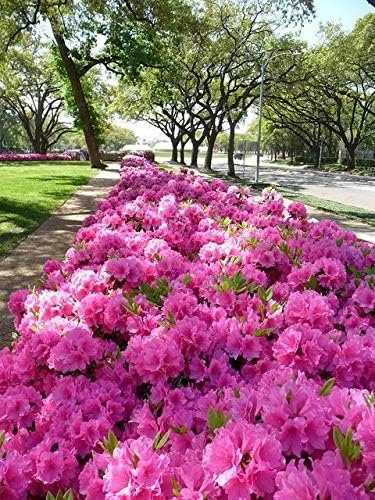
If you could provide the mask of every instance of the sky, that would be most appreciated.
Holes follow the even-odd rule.
[[[316,18],[311,22],[306,24],[299,35],[311,45],[316,44],[319,40],[317,35],[320,23],[334,22],[335,23],[341,23],[346,30],[351,30],[358,19],[369,13],[375,13],[375,8],[370,5],[366,0],[315,0],[316,12]],[[156,138],[160,138],[160,140],[165,140],[165,136],[156,128],[144,122],[126,123],[126,127],[131,128],[142,140],[150,140]],[[249,120],[245,120],[247,121],[240,127],[239,132],[243,132]]]
[[[310,44],[312,44],[318,41],[318,37],[316,35],[319,29],[319,24],[328,22],[341,23],[346,30],[351,30],[358,19],[369,13],[375,13],[375,8],[370,5],[366,0],[315,0],[316,12],[316,18],[302,29],[301,36],[304,39]]]

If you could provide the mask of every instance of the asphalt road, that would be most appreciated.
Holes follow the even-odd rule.
[[[303,167],[292,167],[276,166],[262,160],[260,170],[260,181],[278,184],[293,191],[308,195],[312,195],[324,199],[350,205],[372,211],[375,211],[375,177],[367,178],[340,173],[331,173],[319,172],[308,170]],[[254,179],[255,171],[256,157],[246,157],[245,166],[240,162],[236,164],[236,172],[239,177],[242,177],[244,169],[246,178]],[[221,159],[215,159],[213,163],[213,169],[225,173],[227,172],[227,164]]]

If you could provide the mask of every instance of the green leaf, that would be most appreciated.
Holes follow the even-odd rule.
[[[257,337],[261,337],[269,335],[273,332],[273,328],[261,329],[256,328],[254,331],[254,336]]]
[[[281,307],[281,305],[280,304],[275,302],[275,303],[272,304],[270,309],[272,314],[273,313],[274,313],[278,311]]]
[[[114,451],[118,445],[118,440],[116,436],[111,429],[110,429],[106,438],[105,437],[102,443],[100,443],[102,448],[106,451],[112,456]]]
[[[176,434],[183,435],[187,433],[188,432],[188,428],[184,426],[171,426],[172,431],[176,433]]]
[[[19,338],[19,334],[16,332],[12,332],[11,335],[11,339],[15,341]]]
[[[173,313],[169,312],[168,312],[166,316],[167,316],[165,320],[166,321],[159,321],[158,324],[163,327],[167,329],[176,324],[176,321],[174,316]]]
[[[336,239],[336,243],[338,247],[341,247],[344,241],[345,240],[341,237],[342,238]]]
[[[63,497],[63,500],[74,500],[74,498],[73,493],[71,489],[67,490]]]
[[[266,290],[264,290],[262,286],[258,286],[257,288],[257,292],[260,299],[263,304],[265,304],[272,299],[273,293],[272,287],[270,287]]]
[[[241,294],[241,293],[254,291],[256,287],[255,283],[249,283],[247,279],[243,276],[240,270],[230,276],[223,276],[220,283],[216,285],[216,290],[220,292],[225,292],[231,290],[236,294]]]
[[[131,297],[128,293],[124,297],[125,300],[122,302],[122,306],[129,312],[132,314],[139,315],[141,311],[141,308],[134,299],[135,298]]]
[[[339,451],[342,458],[346,465],[350,466],[353,461],[357,459],[360,454],[361,450],[359,443],[353,441],[352,434],[352,430],[350,427],[344,436],[338,428],[333,428],[333,439],[336,446]]]
[[[285,255],[289,256],[291,252],[291,250],[287,243],[285,242],[281,242],[278,246],[281,252],[282,251]]]
[[[326,397],[327,396],[331,393],[333,386],[334,388],[335,382],[335,378],[330,378],[324,383],[320,391],[320,396]]]
[[[374,404],[375,404],[375,393],[373,392],[371,392],[368,396],[364,395],[364,398],[367,405],[370,406]]]
[[[364,269],[364,272],[368,275],[375,275],[375,266],[370,267],[372,268],[369,267]]]
[[[169,429],[162,437],[159,431],[154,439],[153,444],[154,451],[155,450],[159,450],[166,444],[168,440],[170,435],[171,429]]]
[[[55,497],[51,492],[47,492],[46,496],[46,500],[74,500],[72,489],[71,488],[64,493],[63,493],[59,490]]]
[[[146,283],[141,284],[140,290],[146,297],[148,301],[154,304],[159,307],[162,307],[163,303],[162,297],[164,297],[168,295],[170,291],[170,286],[168,280],[165,278],[160,278],[153,284],[155,285],[150,285]]]
[[[316,290],[318,285],[317,279],[315,275],[312,275],[308,281],[304,283],[304,288],[307,290]]]
[[[230,420],[230,416],[225,416],[223,410],[216,411],[213,407],[209,407],[207,415],[207,425],[209,429],[213,434],[216,429],[217,429],[225,426],[228,421]]]
[[[260,300],[261,300],[262,303],[266,303],[267,302],[266,297],[266,292],[263,288],[262,286],[258,286],[257,292]]]
[[[6,434],[5,432],[4,432],[0,434],[0,448],[1,448],[5,440]]]
[[[247,244],[252,248],[256,248],[257,244],[258,246],[259,241],[257,237],[253,236],[246,240]]]
[[[172,477],[172,490],[173,494],[175,497],[179,497],[180,496],[181,488],[177,481],[175,477]]]
[[[182,279],[182,283],[185,283],[183,284],[187,285],[191,282],[192,278],[191,274],[189,274],[185,275]]]
[[[352,266],[348,264],[346,267],[347,267],[348,272],[349,272],[355,276],[356,278],[360,278],[362,274],[361,272]]]
[[[232,256],[229,261],[230,263],[231,264],[236,265],[241,263],[242,261],[242,257],[240,256]]]
[[[219,218],[217,221],[220,226],[226,229],[227,228],[229,227],[232,222],[232,220],[228,217],[224,218]]]

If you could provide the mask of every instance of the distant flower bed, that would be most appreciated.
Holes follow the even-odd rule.
[[[151,149],[145,149],[139,148],[136,146],[132,146],[128,148],[125,147],[122,151],[125,156],[125,158],[129,156],[138,156],[152,162],[155,160],[155,154],[153,150]]]
[[[21,161],[57,161],[61,160],[68,161],[73,159],[69,154],[63,153],[52,153],[48,154],[30,153],[2,153],[0,156],[0,161],[8,162]]]
[[[374,498],[375,458],[375,248],[329,221],[309,222],[304,205],[293,203],[286,209],[278,193],[265,191],[257,198],[246,188],[228,187],[221,181],[208,182],[185,171],[178,174],[162,172],[146,160],[127,158],[123,163],[120,182],[79,231],[63,262],[46,261],[41,288],[14,292],[9,302],[19,336],[12,349],[0,351],[0,498],[43,498],[48,491],[55,495],[71,488],[74,498],[100,499],[256,499],[297,500]]]

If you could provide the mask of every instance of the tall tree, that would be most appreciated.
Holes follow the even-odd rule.
[[[355,154],[357,149],[375,130],[375,87],[374,83],[375,67],[375,14],[370,14],[358,22],[352,33],[345,33],[338,26],[330,25],[323,32],[325,39],[324,43],[310,51],[301,61],[303,77],[300,83],[288,88],[284,86],[274,90],[277,103],[273,109],[285,123],[293,121],[294,130],[304,123],[304,130],[315,130],[327,129],[337,136],[344,144],[348,157],[348,170],[355,168]]]
[[[25,36],[21,43],[11,49],[7,58],[3,59],[0,71],[0,99],[5,107],[16,116],[23,129],[25,136],[35,152],[40,153],[45,153],[53,147],[63,135],[70,131],[62,119],[64,108],[63,98],[56,83],[54,71],[46,50],[39,48],[40,41]]]
[[[2,104],[0,102],[0,152],[7,151],[19,150],[23,150],[30,147],[29,143],[23,135],[22,130],[17,115]]]
[[[160,3],[149,0],[126,1],[118,0],[31,0],[27,2],[20,0],[0,0],[3,16],[0,26],[1,30],[0,43],[4,50],[12,44],[23,31],[34,27],[44,19],[50,24],[54,39],[71,86],[72,92],[85,136],[92,166],[102,168],[98,150],[98,143],[92,118],[81,79],[94,67],[100,65],[117,74],[130,74],[134,76],[143,65],[162,66],[162,55],[165,45],[178,43],[179,39],[178,31],[189,16],[190,10],[183,0],[166,0]],[[98,35],[103,35],[104,42],[101,51],[97,49]]]

